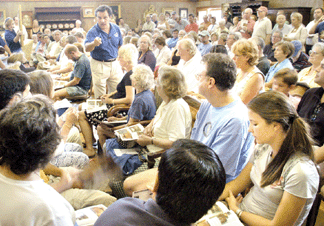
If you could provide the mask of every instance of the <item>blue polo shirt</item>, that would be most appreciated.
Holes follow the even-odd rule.
[[[324,29],[324,22],[322,22],[318,24],[315,30],[315,34],[318,33],[319,34],[318,39],[319,42],[324,42],[324,40],[320,38],[320,36],[322,32]]]
[[[101,61],[104,60],[110,60],[118,57],[118,47],[122,45],[123,43],[122,35],[118,26],[114,24],[110,23],[110,29],[109,34],[108,34],[101,29],[98,24],[94,25],[88,32],[86,37],[85,44],[93,42],[96,37],[100,37],[102,42],[102,44],[94,48],[94,49],[90,54],[93,59]]]
[[[14,39],[16,36],[17,35],[15,31],[14,30],[10,31],[9,30],[5,30],[5,39],[11,52],[13,53],[16,52],[20,52],[21,50],[21,46],[19,42],[15,43],[14,40]]]

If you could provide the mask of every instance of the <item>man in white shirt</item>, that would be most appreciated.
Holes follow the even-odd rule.
[[[0,107],[1,111],[0,128],[0,148],[1,152],[0,173],[0,225],[68,225],[73,226],[75,222],[74,208],[59,194],[52,188],[44,183],[39,174],[39,169],[45,166],[50,160],[60,140],[59,128],[56,122],[56,112],[48,98],[39,95],[30,97],[29,77],[24,72],[17,70],[4,69],[0,71]]]
[[[208,28],[207,31],[211,34],[217,30],[218,26],[216,23],[216,17],[211,17],[211,23]]]
[[[62,35],[61,31],[57,30],[56,29],[53,33],[54,38],[54,42],[51,42],[48,48],[49,53],[45,56],[47,60],[52,59],[56,59],[59,55],[62,49],[62,47],[60,45],[61,33]]]
[[[72,30],[74,30],[76,34],[76,32],[82,32],[80,33],[85,32],[83,28],[81,26],[82,22],[80,20],[76,20],[75,25],[77,26]]]
[[[323,9],[321,8],[316,8],[314,11],[314,20],[308,23],[308,26],[307,24],[306,28],[308,32],[308,34],[310,30],[314,25],[323,15]],[[314,34],[309,34],[307,38],[306,41],[306,53],[308,54],[310,50],[311,50],[313,45],[318,42],[318,33]]]
[[[146,21],[143,25],[142,30],[144,31],[148,31],[153,32],[153,31],[156,26],[154,22],[152,22],[151,17],[152,16],[148,15],[146,17]]]
[[[19,30],[19,20],[17,16],[16,16],[12,19],[14,19],[14,31],[17,33]],[[24,40],[28,39],[28,34],[24,25],[22,25],[22,30],[24,38]]]
[[[265,42],[266,45],[270,44],[270,40],[272,31],[272,24],[270,20],[266,17],[268,12],[268,11],[267,7],[263,6],[260,6],[257,11],[258,15],[258,19],[255,24],[254,27],[252,35],[252,37],[256,37],[255,36],[262,38]]]
[[[282,32],[284,36],[288,34],[291,31],[292,27],[293,26],[289,25],[286,19],[286,16],[283,14],[279,14],[278,12],[276,19],[276,23],[273,29],[273,32],[277,30]]]
[[[203,69],[203,65],[200,63],[201,59],[201,55],[193,41],[190,39],[185,39],[187,38],[179,40],[178,43],[178,49],[180,57],[180,59],[179,63],[177,67],[185,76],[188,89],[188,91],[192,91],[196,92],[198,91],[198,87],[197,86],[198,82],[196,78],[196,75],[200,73]]]

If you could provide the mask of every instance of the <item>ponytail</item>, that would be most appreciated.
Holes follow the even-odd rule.
[[[269,124],[275,122],[279,123],[284,131],[286,132],[286,136],[278,152],[272,161],[268,165],[262,175],[261,182],[261,188],[269,185],[280,179],[284,166],[292,155],[296,153],[303,153],[313,160],[312,140],[310,136],[308,125],[299,117],[294,107],[284,94],[274,91],[270,91],[265,93],[260,94],[251,100],[248,104],[248,108],[262,117]]]
[[[283,142],[277,154],[274,158],[269,164],[264,172],[263,171],[261,182],[261,188],[272,184],[279,179],[282,173],[284,167],[287,162],[291,156],[295,153],[303,153],[310,157],[313,160],[312,140],[309,135],[309,130],[307,124],[300,117],[296,116],[292,116],[289,120],[289,126],[286,137]]]

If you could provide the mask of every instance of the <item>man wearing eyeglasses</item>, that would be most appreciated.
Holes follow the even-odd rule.
[[[258,19],[255,24],[254,27],[252,35],[252,37],[256,37],[254,36],[260,37],[264,40],[266,45],[270,44],[270,40],[272,29],[272,24],[269,18],[266,17],[268,12],[268,11],[267,7],[263,6],[262,6],[257,9]]]
[[[324,84],[324,60],[323,60],[320,67],[319,71],[316,75],[314,80],[320,87],[316,88],[312,88],[307,91],[303,96],[298,106],[297,111],[300,117],[304,118],[308,122],[310,126],[312,137],[315,141],[315,145],[319,146],[323,146],[324,142]]]
[[[201,142],[214,150],[219,157],[225,169],[226,175],[226,182],[229,182],[237,177],[245,166],[248,161],[249,157],[253,150],[254,140],[252,134],[248,132],[249,123],[248,116],[248,112],[247,108],[240,98],[231,92],[236,80],[236,66],[233,60],[228,55],[217,53],[208,53],[202,59],[204,69],[196,76],[199,93],[207,99],[201,105],[197,114],[195,123],[191,135],[191,139]]]

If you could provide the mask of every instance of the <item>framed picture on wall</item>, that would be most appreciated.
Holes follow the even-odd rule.
[[[27,28],[32,28],[33,15],[33,11],[22,11],[22,24]]]
[[[95,17],[95,15],[94,11],[95,11],[94,7],[83,7],[83,17]]]
[[[188,19],[188,8],[179,8],[179,16],[183,19]]]
[[[113,19],[115,19],[115,20],[121,17],[121,5],[116,5],[118,6],[110,6],[112,9],[114,17]]]
[[[0,25],[2,26],[3,25],[6,18],[6,11],[4,10],[0,10]]]

